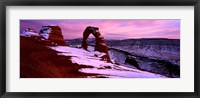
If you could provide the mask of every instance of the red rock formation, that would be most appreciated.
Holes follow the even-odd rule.
[[[92,76],[96,74],[82,73],[78,71],[82,68],[91,68],[88,66],[75,64],[71,62],[71,57],[67,56],[65,56],[57,55],[58,52],[50,49],[47,47],[45,41],[40,41],[34,38],[35,37],[30,37],[20,36],[20,78],[67,78],[85,78],[88,76]]]
[[[45,37],[46,39],[55,43],[55,45],[59,45],[63,46],[67,45],[65,41],[64,40],[61,29],[59,26],[43,26],[42,29],[39,34]]]
[[[101,52],[106,53],[105,57],[104,55],[102,59],[103,60],[110,62],[111,61],[108,53],[108,49],[107,44],[106,44],[104,39],[100,32],[99,33],[99,28],[97,27],[93,27],[89,26],[84,30],[83,35],[82,47],[86,50],[87,50],[88,44],[87,45],[87,40],[90,34],[92,33],[92,35],[96,38],[95,51],[97,51]]]

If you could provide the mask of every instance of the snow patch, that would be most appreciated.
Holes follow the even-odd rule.
[[[50,47],[50,48],[55,50],[62,53],[58,53],[58,55],[71,56],[71,59],[73,63],[76,63],[82,65],[86,65],[95,67],[99,67],[100,65],[105,64],[107,65],[111,63],[107,63],[106,61],[101,61],[101,58],[99,58],[107,54],[103,53],[101,53],[97,51],[89,52],[83,49],[74,48],[65,46],[57,46],[55,47]]]
[[[50,38],[49,37],[49,34],[39,34],[42,36],[46,39]]]
[[[161,78],[165,78],[165,77],[160,75],[147,72],[142,72],[142,73],[137,71],[131,72],[133,71],[124,71],[109,69],[104,69],[88,68],[84,68],[80,69],[81,72],[88,73],[92,73],[90,72],[98,74],[104,74],[100,76],[111,77],[118,78],[116,77],[121,78],[119,77],[126,78],[159,78],[157,77]]]
[[[40,35],[44,37],[46,39],[50,38],[49,37],[49,35],[52,31],[52,29],[51,28],[47,26],[43,26],[41,32],[40,30]]]
[[[22,32],[23,33],[19,35],[22,36],[29,37],[34,36],[39,36],[39,34],[35,32],[36,31],[30,28],[27,28]]]
[[[48,47],[59,52],[58,55],[70,56],[71,58],[72,63],[75,63],[81,65],[91,66],[94,68],[82,68],[78,70],[81,72],[86,73],[101,74],[98,76],[91,76],[87,78],[98,77],[117,78],[165,78],[167,77],[158,74],[142,71],[140,70],[127,67],[110,63],[106,61],[102,61],[101,58],[106,53],[97,52],[99,51],[94,51],[90,52],[83,49],[74,48],[66,46],[57,46],[53,47]]]
[[[88,46],[87,50],[88,48],[88,52],[89,50],[90,52],[94,51],[94,47],[92,46]]]
[[[34,36],[39,36],[39,34],[34,32],[25,32],[25,31],[21,34],[19,35],[22,36],[29,37]]]

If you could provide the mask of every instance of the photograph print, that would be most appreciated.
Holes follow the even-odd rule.
[[[19,33],[20,39],[20,78],[180,78],[180,20],[178,19],[65,19],[59,20],[55,19],[47,20],[46,19],[40,20],[33,19],[31,20],[20,20],[20,29]]]

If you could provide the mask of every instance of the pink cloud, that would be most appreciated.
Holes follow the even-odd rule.
[[[46,25],[57,25],[61,27],[63,34],[65,39],[69,39],[78,38],[82,37],[82,34],[84,30],[87,26],[96,26],[100,28],[100,31],[104,37],[104,38],[109,39],[117,39],[136,38],[168,38],[179,39],[180,37],[180,20],[174,20],[170,19],[172,20],[30,20],[24,21],[22,20],[20,24],[21,24],[20,27],[21,30],[28,26],[37,29],[38,32],[40,30],[39,26]]]

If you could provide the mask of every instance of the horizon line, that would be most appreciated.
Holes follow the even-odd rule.
[[[177,38],[178,39],[174,38],[131,38],[119,39],[106,39],[105,37],[105,40],[121,40],[134,39],[169,39],[174,40],[172,39],[176,40],[180,40],[180,37],[179,39]],[[84,39],[82,38],[75,38],[73,39],[63,39],[65,40],[69,40],[80,39]],[[96,39],[94,38],[87,38],[90,39]]]

